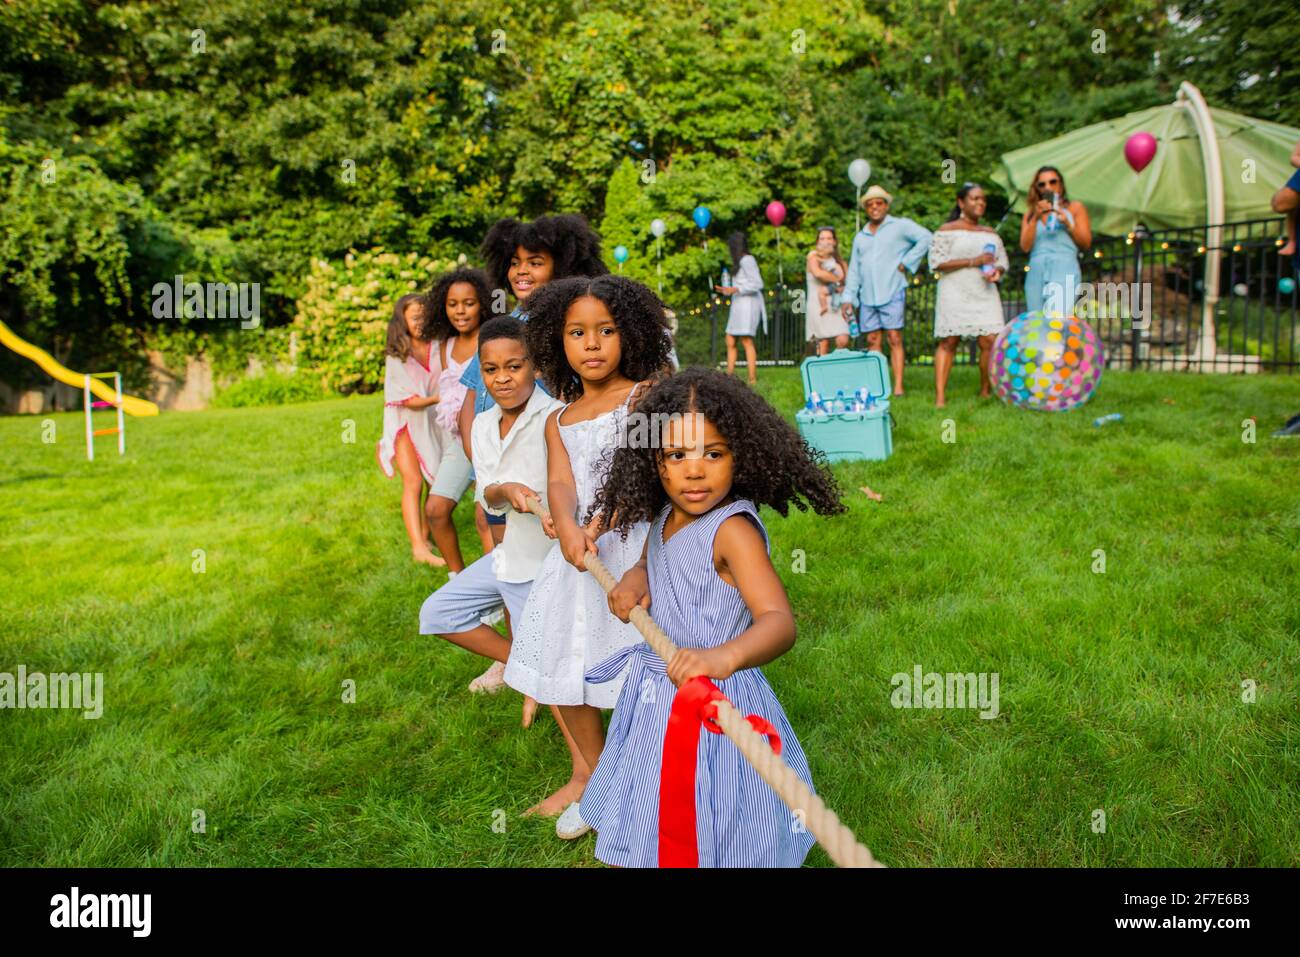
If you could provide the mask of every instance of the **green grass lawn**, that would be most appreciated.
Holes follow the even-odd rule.
[[[887,865],[1300,865],[1300,440],[1272,440],[1267,434],[1300,406],[1300,377],[1108,373],[1094,402],[1072,415],[1036,414],[974,399],[974,370],[956,369],[949,409],[935,411],[929,369],[909,369],[909,396],[897,401],[894,459],[836,466],[850,510],[841,517],[763,515],[800,624],[796,648],[766,670],[809,756],[818,791]],[[415,629],[419,604],[446,574],[410,563],[396,486],[375,467],[379,396],[274,408],[230,409],[128,421],[126,457],[103,440],[96,463],[86,462],[79,414],[55,415],[57,442],[43,445],[40,416],[1,419],[0,670],[104,672],[104,716],[94,721],[68,711],[0,711],[0,860],[9,865],[593,865],[593,839],[557,841],[552,822],[519,818],[521,811],[568,778],[567,750],[549,715],[521,731],[518,695],[470,696],[465,687],[485,663]],[[892,674],[924,671],[999,673],[1000,716],[984,721],[975,711],[892,708]],[[791,419],[801,395],[796,371],[762,369],[761,388]],[[467,558],[479,554],[469,505],[457,509]],[[1243,419],[1258,418],[1258,441],[1243,443]],[[1097,430],[1091,419],[1114,410],[1125,420]],[[344,680],[356,681],[356,703],[341,701]],[[206,834],[191,830],[195,808],[206,815]],[[878,505],[857,490],[865,483],[885,495]],[[1243,703],[1243,680],[1255,682],[1255,703]],[[941,441],[945,418],[955,425],[955,442]],[[1104,834],[1092,829],[1096,809],[1107,815]],[[195,549],[204,551],[206,572],[193,572]]]

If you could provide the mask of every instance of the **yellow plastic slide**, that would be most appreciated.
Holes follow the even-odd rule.
[[[18,337],[0,320],[0,344],[39,365],[43,371],[60,382],[79,388],[84,388],[85,376],[72,371],[57,362],[48,352]],[[125,395],[121,398],[123,410],[134,417],[159,415],[159,406],[147,400]],[[116,389],[100,379],[91,378],[91,392],[103,401],[116,403]]]

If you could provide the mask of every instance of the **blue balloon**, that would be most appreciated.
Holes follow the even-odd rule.
[[[696,207],[693,212],[693,220],[700,229],[706,229],[711,220],[711,211],[705,206],[701,205]]]
[[[619,264],[626,262],[629,257],[629,251],[625,246],[619,245],[614,248],[613,253],[615,259]]]
[[[1290,295],[1296,288],[1296,281],[1290,277],[1283,277],[1278,283],[1281,293],[1285,295]]]

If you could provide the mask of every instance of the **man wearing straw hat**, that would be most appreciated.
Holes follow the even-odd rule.
[[[841,309],[845,319],[851,322],[854,308],[858,308],[861,328],[867,335],[868,349],[879,351],[881,343],[881,330],[887,332],[895,395],[903,395],[904,351],[902,337],[906,288],[906,273],[915,273],[928,251],[932,236],[930,232],[909,219],[887,214],[893,197],[878,185],[872,185],[861,200],[869,220],[854,238]]]

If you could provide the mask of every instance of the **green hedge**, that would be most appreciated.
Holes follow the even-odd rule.
[[[395,300],[406,293],[427,291],[436,275],[455,267],[456,262],[411,254],[402,255],[377,249],[365,252],[350,251],[341,262],[314,258],[305,293],[298,301],[293,327],[297,334],[298,350],[294,360],[300,372],[316,378],[324,390],[344,393],[373,391],[383,386],[383,355],[387,329]]]

